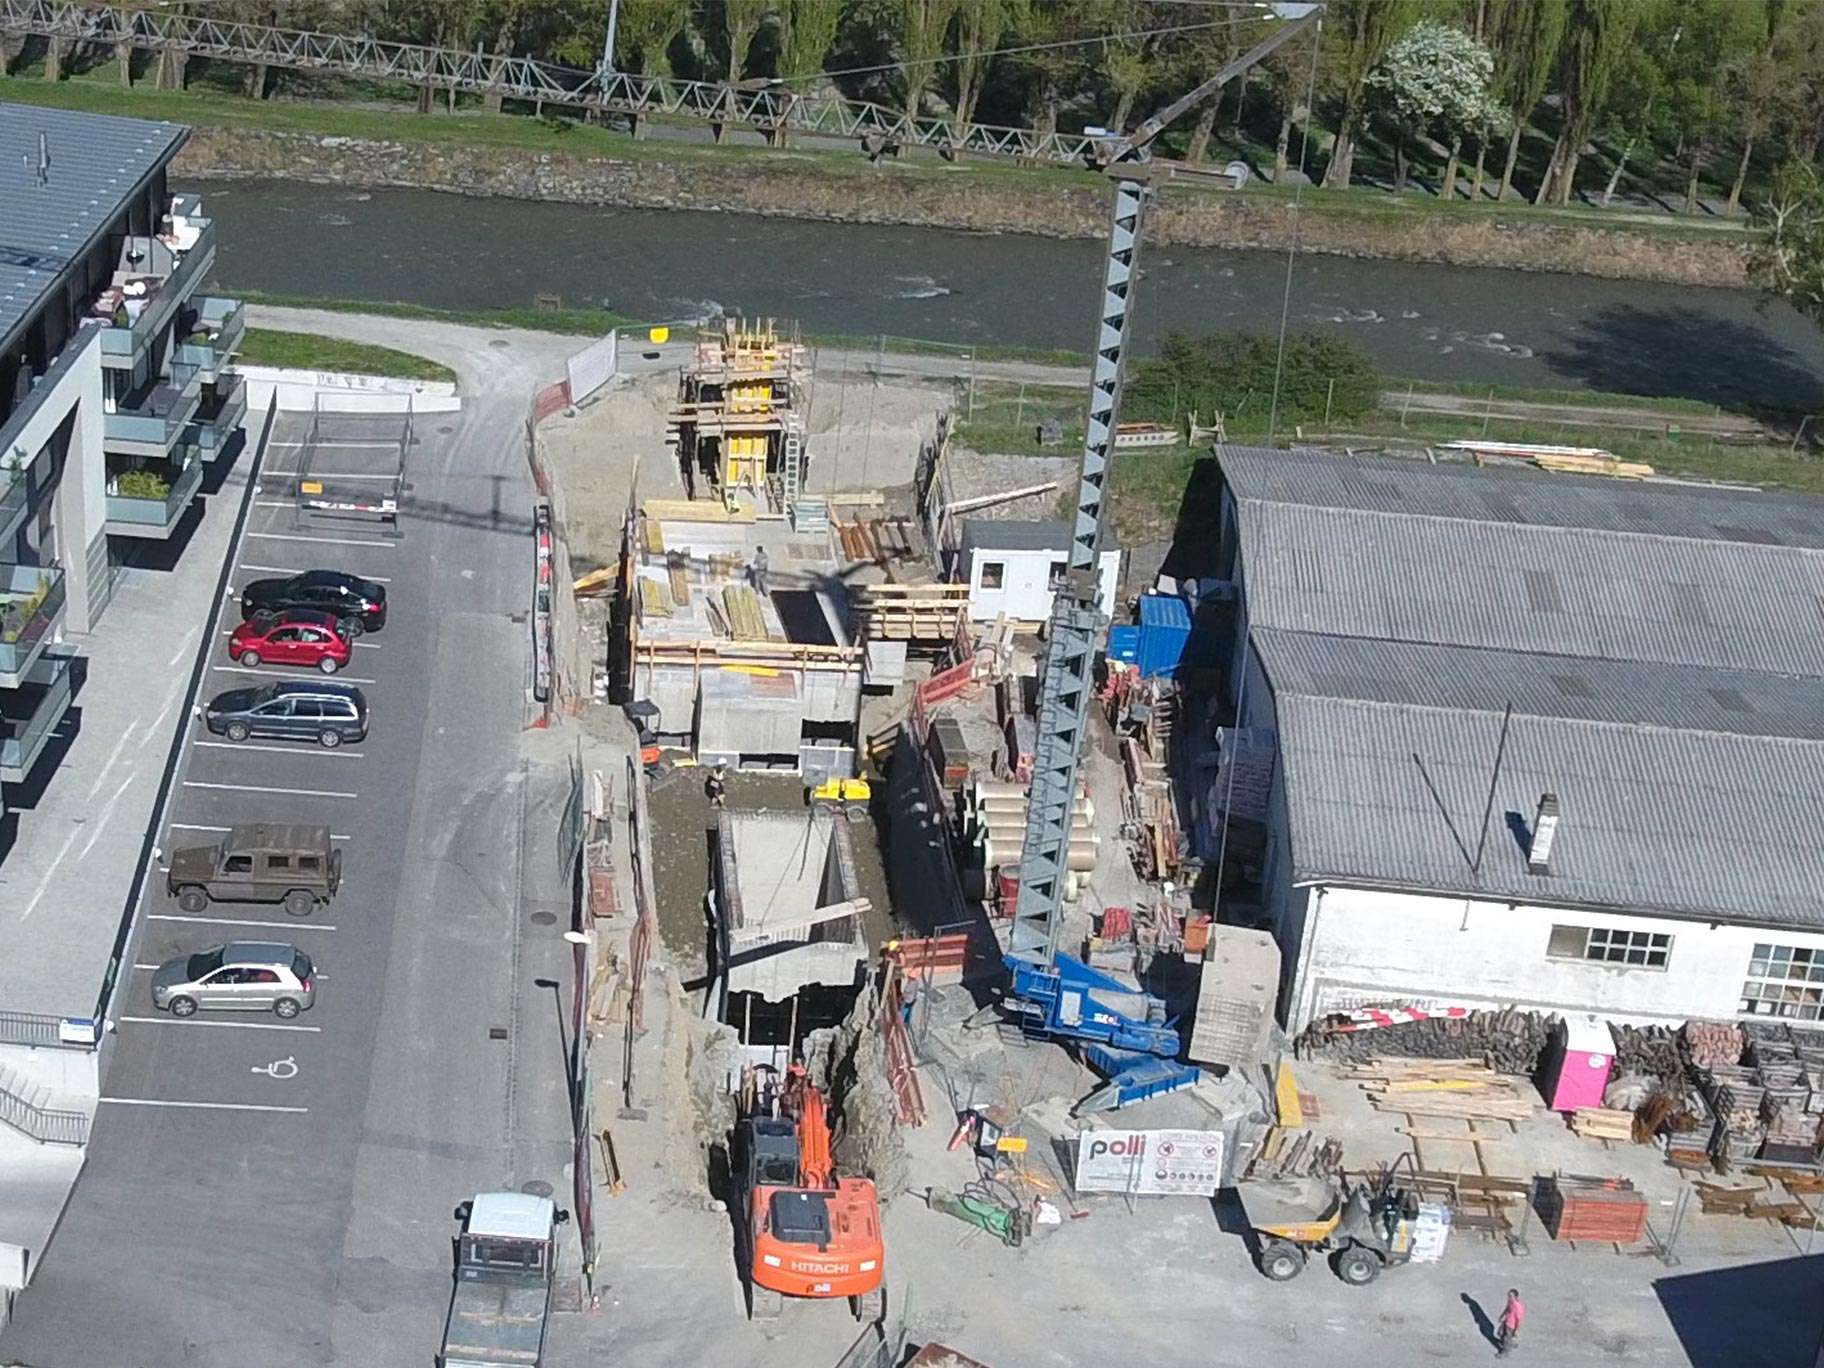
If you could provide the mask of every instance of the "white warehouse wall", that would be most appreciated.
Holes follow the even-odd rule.
[[[1281,923],[1282,955],[1297,959],[1287,1004],[1287,1029],[1294,1034],[1316,1017],[1371,1001],[1407,1000],[1419,1005],[1519,1006],[1552,1011],[1591,1011],[1634,1021],[1681,1022],[1692,1017],[1735,1019],[1756,942],[1824,949],[1824,934],[1618,913],[1605,913],[1326,885],[1309,888],[1302,920],[1287,906]],[[1663,933],[1674,937],[1666,968],[1623,967],[1547,957],[1547,944],[1553,924]]]

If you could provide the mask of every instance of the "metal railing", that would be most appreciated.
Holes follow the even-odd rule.
[[[37,1048],[56,1048],[81,1051],[93,1050],[94,1046],[89,1042],[66,1038],[62,1029],[65,1018],[47,1014],[0,1010],[0,1044],[13,1044]]]
[[[423,88],[493,96],[634,117],[662,116],[763,130],[868,140],[877,145],[920,146],[949,155],[967,154],[1073,165],[1098,165],[1111,139],[911,115],[876,104],[797,92],[775,86],[758,89],[572,68],[531,58],[376,40],[368,37],[299,30],[58,0],[0,0],[0,33],[117,48],[122,46],[287,69],[402,81]]]
[[[39,1107],[28,1100],[0,1086],[0,1119],[39,1143],[84,1146],[89,1139],[90,1117],[78,1111]]]

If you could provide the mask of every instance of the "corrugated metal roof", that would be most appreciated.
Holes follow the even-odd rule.
[[[1391,886],[1546,904],[1588,905],[1748,922],[1824,926],[1824,846],[1816,838],[1824,808],[1824,746],[1816,742],[1515,716],[1499,773],[1479,875],[1472,872],[1459,843],[1475,856],[1501,728],[1499,713],[1276,693],[1296,879]],[[1556,793],[1563,813],[1547,877],[1527,873],[1525,847],[1541,794]]]
[[[1274,690],[1296,877],[1555,904],[1600,906],[1759,923],[1824,924],[1824,632],[1824,501],[1793,496],[1659,486],[1509,470],[1226,448],[1221,461],[1238,505],[1250,637]],[[1526,848],[1539,799],[1555,793],[1563,815],[1548,877],[1526,872]],[[1505,706],[1515,709],[1479,868],[1473,870]]]
[[[1531,527],[1587,530],[1752,545],[1824,549],[1824,499],[1807,496],[1544,473],[1526,468],[1376,457],[1339,457],[1318,452],[1225,446],[1217,453],[1227,485],[1238,500],[1272,502]]]
[[[1824,676],[1824,555],[1802,549],[1629,535],[1603,531],[1254,501],[1242,509],[1241,539],[1249,621],[1263,626],[1416,642]]]
[[[174,155],[189,131],[179,125],[0,102],[0,344],[10,340],[36,312],[39,301],[114,217],[139,184]],[[45,135],[49,153],[48,186],[36,184],[40,133]]]
[[[1276,697],[1315,696],[1500,715],[1510,703],[1516,715],[1585,723],[1710,732],[1723,736],[1775,737],[1824,743],[1824,687],[1817,679],[1765,673],[1406,643],[1257,628],[1251,637]]]

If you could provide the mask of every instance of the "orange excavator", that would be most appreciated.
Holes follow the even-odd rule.
[[[741,1250],[750,1292],[750,1313],[753,1319],[774,1319],[781,1313],[784,1297],[819,1299],[846,1297],[857,1320],[873,1323],[885,1315],[884,1252],[878,1196],[872,1180],[836,1176],[824,1099],[799,1065],[792,1065],[776,1098],[753,1104],[737,1129],[737,1168],[744,1190],[739,1209]]]

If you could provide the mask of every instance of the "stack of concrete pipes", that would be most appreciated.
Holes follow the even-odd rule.
[[[1018,866],[1028,818],[1028,793],[1025,786],[1011,781],[978,780],[966,791],[967,821],[985,872]],[[1099,857],[1100,837],[1094,825],[1095,807],[1080,782],[1073,806],[1064,901],[1075,903]]]

